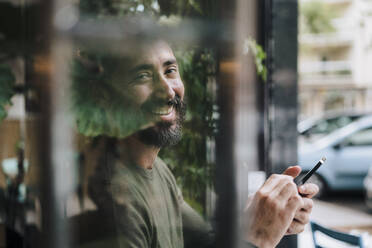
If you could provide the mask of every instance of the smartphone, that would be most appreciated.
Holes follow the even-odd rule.
[[[326,160],[325,156],[318,161],[318,162],[311,170],[302,177],[298,177],[294,179],[294,182],[299,186],[305,183],[319,168]]]

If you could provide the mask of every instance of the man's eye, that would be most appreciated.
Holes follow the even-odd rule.
[[[134,81],[143,81],[151,79],[152,77],[151,73],[147,72],[140,72],[142,73],[138,73],[136,76],[135,74]]]
[[[177,68],[173,67],[172,68],[168,68],[165,72],[165,74],[173,74],[177,72]]]

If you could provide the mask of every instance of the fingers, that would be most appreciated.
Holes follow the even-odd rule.
[[[306,183],[308,184],[301,185],[298,190],[299,190],[299,192],[303,197],[310,198],[314,197],[318,192],[319,191],[319,187],[315,184],[311,183]]]
[[[313,202],[312,200],[307,198],[303,198],[303,206],[297,211],[296,212],[293,220],[288,229],[286,233],[287,235],[291,234],[295,234],[299,233],[303,231],[306,224],[309,223],[310,215],[311,211],[313,207]]]
[[[303,224],[295,220],[291,223],[291,224],[287,230],[286,235],[298,234],[299,233],[303,232],[305,228],[305,224]]]
[[[303,202],[303,206],[301,208],[302,211],[305,211],[310,213],[313,207],[313,200],[308,198],[302,198]]]
[[[299,187],[298,192],[303,196],[308,198],[312,198],[313,197],[318,193],[319,189],[317,185],[311,183],[307,183]],[[293,177],[293,178],[297,177],[300,173],[301,171],[301,167],[297,166],[290,166],[292,167],[288,167],[283,173],[283,175],[287,175]]]
[[[309,213],[301,210],[299,211],[295,214],[295,218],[292,220],[295,222],[302,223],[300,224],[306,225],[309,221]]]
[[[295,194],[295,195],[291,197],[288,201],[288,205],[287,203],[288,208],[296,210],[295,211],[293,214],[294,216],[295,214],[295,213],[305,206],[304,204],[304,200],[299,194]]]
[[[295,214],[296,218],[295,217],[287,230],[286,235],[293,234],[297,234],[303,231],[306,225],[307,224],[308,224],[310,219],[309,217],[309,213],[301,210],[296,215]]]
[[[293,178],[297,177],[300,173],[301,171],[301,167],[299,166],[290,166],[292,167],[288,167],[283,173],[283,175],[287,175],[293,177]]]
[[[264,192],[272,192],[274,189],[280,192],[281,188],[278,190],[278,185],[280,185],[282,184],[281,180],[283,180],[283,176],[290,176],[293,182],[293,178],[297,177],[300,173],[301,171],[301,167],[297,166],[292,166],[290,167],[289,167],[284,171],[282,175],[274,174],[270,176],[261,188]]]
[[[309,217],[313,206],[313,202],[311,199],[319,190],[315,184],[306,184],[298,188],[293,179],[299,175],[301,171],[300,166],[293,166],[288,168],[280,175],[275,174],[271,175],[260,189],[255,195],[253,200],[251,201],[252,205],[256,211],[262,211],[266,213],[256,214],[257,218],[254,219],[257,223],[251,226],[259,226],[260,223],[271,231],[267,233],[276,233],[275,231],[277,227],[281,226],[282,234],[296,234],[302,232],[305,226],[309,221]],[[280,237],[280,233],[278,232],[276,237]],[[300,194],[307,196],[302,198]],[[254,241],[254,235],[250,238]]]
[[[309,222],[309,218],[311,211],[313,207],[313,201],[310,199],[304,198],[303,201],[304,201],[304,205],[295,213],[294,219],[301,223],[306,224]]]
[[[249,202],[245,211],[247,218],[245,225],[245,239],[260,247],[274,247],[286,233],[297,233],[303,230],[304,226],[302,222],[307,222],[312,205],[308,202],[312,199],[303,198],[299,195],[297,186],[293,180],[301,171],[301,167],[295,166],[287,169],[282,175],[274,174],[270,176]]]
[[[266,195],[271,197],[276,200],[282,202],[286,202],[292,196],[296,194],[297,194],[297,187],[293,181],[293,177],[286,175],[282,175],[274,174],[269,177],[269,178],[265,183],[261,189],[259,190],[262,195]]]
[[[278,190],[280,190],[279,195],[278,193],[279,198],[286,202],[292,197],[297,195],[297,187],[293,181],[293,179],[291,178],[285,182],[282,183],[281,188],[278,187]],[[284,179],[283,180],[284,182]]]

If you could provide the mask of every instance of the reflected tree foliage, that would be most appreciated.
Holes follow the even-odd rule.
[[[127,96],[125,90],[118,89],[121,85],[119,81],[121,80],[120,69],[126,66],[129,62],[122,58],[114,56],[113,54],[104,54],[90,51],[89,54],[79,55],[73,62],[71,73],[73,81],[71,89],[72,95],[72,106],[77,119],[77,126],[79,133],[89,137],[104,136],[119,138],[123,138],[132,134],[145,124],[152,121],[140,112],[134,111],[131,107],[131,96]]]
[[[325,33],[334,32],[335,29],[331,22],[332,18],[334,18],[336,14],[334,10],[330,9],[324,2],[316,0],[312,1],[308,1],[300,4],[300,10],[299,20],[301,33]]]
[[[80,10],[87,15],[102,17],[103,16],[125,16],[135,14],[140,14],[142,13],[147,15],[160,16],[164,15],[166,16],[175,15],[183,17],[203,18],[213,16],[215,12],[215,1],[211,0],[105,0],[97,1],[81,0],[79,3]]]

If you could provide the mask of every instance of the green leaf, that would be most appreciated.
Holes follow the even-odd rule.
[[[247,54],[251,53],[253,55],[255,64],[256,66],[257,73],[261,78],[265,83],[267,79],[267,69],[265,65],[264,66],[264,61],[266,58],[266,54],[263,49],[259,44],[257,44],[255,40],[251,38],[248,38],[244,40],[243,49],[243,54],[247,55]]]

